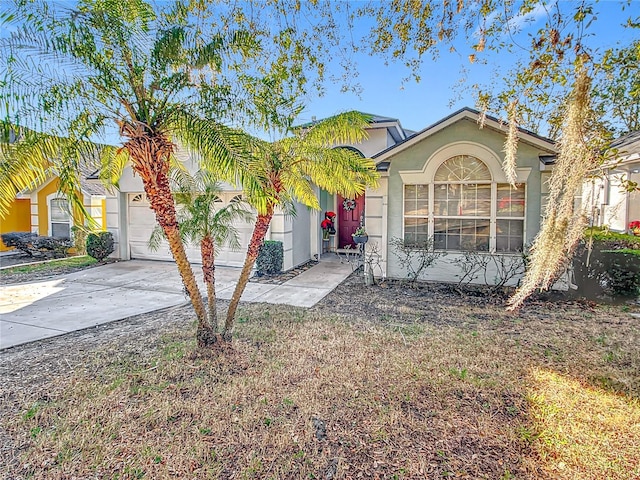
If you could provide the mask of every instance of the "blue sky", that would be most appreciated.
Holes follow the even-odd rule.
[[[352,93],[340,93],[340,86],[327,84],[325,97],[309,99],[308,107],[300,118],[301,122],[310,121],[312,116],[323,118],[345,110],[357,110],[400,119],[404,129],[420,130],[464,106],[474,107],[474,98],[470,86],[475,83],[486,85],[497,82],[509,72],[509,67],[514,63],[514,57],[507,55],[492,55],[487,58],[487,65],[470,64],[467,56],[472,50],[460,41],[456,43],[458,53],[443,52],[437,61],[426,60],[422,68],[420,84],[412,80],[403,84],[402,79],[408,76],[408,70],[398,63],[385,66],[383,59],[360,53],[355,57],[359,66],[359,82],[363,90],[359,97]],[[640,0],[633,0],[623,12],[619,1],[605,0],[595,4],[596,20],[588,30],[593,34],[588,43],[603,49],[615,46],[619,42],[627,42],[640,35],[640,30],[621,27],[628,17],[640,15]],[[539,10],[538,15],[532,14],[527,31],[535,31],[545,24]],[[463,68],[467,70],[468,75],[464,83],[460,83]],[[571,6],[566,1],[561,7]]]
[[[357,64],[358,75],[357,80],[361,88],[360,94],[341,92],[341,84],[326,80],[324,96],[309,95],[304,113],[298,118],[298,123],[308,122],[314,117],[321,119],[343,111],[356,110],[400,119],[404,129],[420,130],[464,106],[475,107],[472,84],[489,85],[500,85],[502,77],[510,74],[516,58],[512,55],[502,53],[498,55],[485,53],[486,64],[469,62],[468,54],[473,52],[463,39],[457,39],[455,45],[457,51],[451,53],[444,47],[436,61],[426,58],[420,71],[421,80],[418,84],[414,80],[402,81],[411,75],[401,62],[391,62],[387,65],[383,58],[369,56],[365,51],[352,54],[353,59]],[[610,48],[619,43],[628,44],[630,40],[640,35],[640,31],[621,27],[628,17],[640,17],[640,0],[632,0],[628,3],[615,0],[603,0],[593,5],[598,19],[591,25],[589,43],[602,49]],[[534,10],[528,17],[529,23],[521,22],[526,29],[519,36],[525,45],[527,32],[535,31],[544,25],[544,10],[540,8]],[[341,76],[342,72],[338,59],[328,66],[329,75]],[[361,22],[355,26],[355,33],[364,35],[370,25]],[[567,10],[578,4],[572,0],[560,0],[561,9]],[[100,140],[119,144],[119,138],[114,134]],[[10,33],[6,29],[0,36]],[[624,12],[620,5],[626,5]]]

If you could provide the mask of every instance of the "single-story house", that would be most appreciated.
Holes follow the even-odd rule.
[[[374,159],[381,177],[379,186],[354,199],[347,199],[318,190],[322,211],[317,212],[298,205],[296,217],[279,214],[274,217],[266,239],[283,241],[285,257],[284,264],[285,271],[322,255],[324,248],[320,225],[326,211],[336,212],[336,235],[332,247],[338,249],[352,244],[351,235],[359,225],[364,225],[369,236],[369,248],[374,246],[379,258],[380,274],[387,277],[402,277],[406,275],[392,251],[391,239],[402,238],[406,243],[419,244],[430,238],[434,241],[435,248],[449,253],[427,272],[424,279],[455,281],[458,275],[451,262],[466,249],[517,256],[538,232],[546,194],[545,184],[557,152],[554,142],[524,129],[519,129],[519,144],[517,158],[518,187],[513,189],[507,182],[502,166],[506,126],[497,119],[487,116],[483,126],[479,124],[480,112],[465,107],[419,132],[405,131],[397,119],[372,115],[367,140],[355,145],[338,145],[358,150],[365,157]],[[107,229],[113,233],[117,243],[116,256],[122,258],[172,260],[167,247],[154,252],[148,249],[148,242],[155,220],[144,195],[141,181],[128,166],[120,180],[120,190],[106,198]],[[224,248],[216,259],[219,265],[241,266],[245,252],[244,248],[237,252]],[[220,204],[241,200],[242,192],[227,184]],[[248,245],[252,224],[240,224],[238,228],[242,245]],[[194,264],[200,261],[197,247],[190,246],[187,253]]]
[[[355,200],[357,207],[351,210],[337,210],[337,203],[345,200],[318,189],[317,193],[323,212],[313,211],[302,205],[297,205],[295,217],[281,213],[275,213],[266,239],[282,241],[284,249],[284,269],[288,270],[319,256],[323,248],[320,224],[324,217],[324,211],[337,211],[339,225],[337,229],[342,247],[346,242],[351,243],[351,234],[364,218],[364,197]],[[133,173],[131,166],[126,166],[119,181],[119,190],[107,196],[106,203],[107,229],[113,233],[116,244],[115,256],[122,259],[172,260],[168,245],[164,242],[158,250],[149,249],[149,239],[156,224],[154,215],[145,196],[141,179]],[[357,149],[364,157],[369,157],[403,140],[407,137],[398,120],[372,115],[367,140],[357,145],[343,145],[339,146]],[[216,263],[221,265],[238,267],[242,266],[253,227],[252,222],[239,222],[236,226],[243,249],[217,248]],[[222,184],[224,193],[220,196],[220,207],[242,199],[242,190],[227,184]],[[197,170],[197,162],[186,153],[178,151],[178,156],[192,173]],[[201,260],[198,245],[187,245],[187,254],[191,262],[198,264]]]
[[[640,130],[625,135],[612,142],[611,147],[617,151],[616,158],[606,164],[588,181],[583,185],[583,204],[587,207],[591,222],[595,226],[606,226],[617,232],[626,232],[629,228],[629,223],[633,221],[640,221],[640,190],[629,191],[623,186],[628,180],[640,186]]]
[[[432,238],[434,249],[448,253],[422,275],[423,280],[456,281],[461,273],[454,263],[464,251],[492,252],[502,255],[518,255],[526,245],[531,243],[539,230],[546,195],[545,184],[557,152],[553,141],[521,128],[517,156],[517,189],[507,182],[502,166],[506,126],[496,119],[487,116],[483,126],[479,125],[480,112],[466,108],[458,111],[404,140],[372,156],[382,176],[379,188],[366,192],[365,221],[370,241],[378,242],[381,270],[388,277],[401,278],[407,275],[389,243],[395,238],[404,239],[405,244],[421,244]]]
[[[52,170],[45,181],[30,189],[18,193],[7,214],[1,221],[0,233],[17,232],[32,232],[45,236],[50,236],[56,238],[71,238],[72,233],[71,226],[82,224],[88,224],[79,211],[73,212],[68,199],[59,192],[59,178]],[[81,172],[80,191],[77,195],[82,199],[84,207],[95,223],[93,227],[98,230],[103,230],[106,226],[106,190],[101,184],[86,180],[92,169],[86,169]],[[9,250],[0,241],[0,251]]]

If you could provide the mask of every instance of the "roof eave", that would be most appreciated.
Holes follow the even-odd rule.
[[[465,119],[472,120],[477,122],[480,117],[480,112],[466,107],[455,112],[409,137],[403,141],[384,150],[371,157],[378,163],[387,160],[394,155],[457,122]],[[549,152],[557,152],[555,142],[525,129],[519,127],[519,139]],[[502,133],[506,133],[503,123],[494,117],[487,116],[485,122],[485,127],[489,127]]]

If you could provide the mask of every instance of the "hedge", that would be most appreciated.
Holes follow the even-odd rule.
[[[260,248],[256,263],[257,276],[278,274],[282,271],[283,265],[283,243],[279,241],[274,241],[266,240]]]
[[[101,232],[95,232],[91,233],[87,236],[86,247],[87,254],[99,261],[103,260],[115,251],[113,236],[111,232],[103,231]]]
[[[573,258],[573,268],[575,282],[578,288],[578,293],[588,298],[617,297],[633,297],[640,294],[640,238],[635,236],[596,229],[588,229]]]

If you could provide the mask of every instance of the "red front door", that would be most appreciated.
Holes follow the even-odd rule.
[[[364,213],[365,199],[364,195],[357,197],[350,202],[338,194],[338,203],[337,207],[338,221],[338,230],[339,248],[343,248],[347,245],[356,246],[353,242],[352,234],[361,224],[364,220]]]

